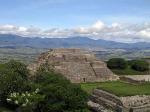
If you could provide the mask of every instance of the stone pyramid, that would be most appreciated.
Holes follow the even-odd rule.
[[[47,62],[49,65],[53,65],[53,69],[57,72],[59,72],[61,73],[68,79],[72,82],[75,83],[92,82],[96,82],[113,80],[117,80],[119,77],[111,72],[103,61],[97,60],[95,56],[92,52],[86,50],[76,49],[66,49],[62,48],[60,49],[52,49],[47,52],[44,53],[39,56],[37,63],[33,64],[29,66],[30,70],[35,71],[36,71],[39,66]]]

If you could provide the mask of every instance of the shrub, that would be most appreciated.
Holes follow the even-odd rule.
[[[27,79],[27,78],[29,74],[29,72],[26,65],[25,64],[14,60],[10,60],[9,62],[5,64],[6,68],[10,69],[15,72],[19,74],[22,78]]]
[[[25,91],[27,92],[21,93],[15,92],[10,94],[7,99],[7,102],[14,105],[18,106],[19,108],[16,109],[21,111],[19,112],[25,112],[25,110],[28,110],[30,112],[30,111],[33,112],[31,111],[35,108],[37,108],[37,104],[44,99],[45,95],[43,95],[39,94],[40,90],[37,88],[35,91],[31,92]]]
[[[140,72],[147,71],[149,70],[149,63],[143,60],[133,60],[131,63],[131,68],[137,71],[142,71]]]
[[[29,89],[27,83],[27,78],[26,78],[28,74],[27,75],[27,71],[26,73],[27,69],[23,67],[25,66],[19,62],[13,61],[11,61],[7,63],[0,66],[0,99],[1,103],[5,103],[6,101],[7,95],[8,95],[13,92],[21,92]]]
[[[120,58],[114,58],[110,59],[107,63],[107,66],[111,69],[125,69],[127,67],[127,63],[124,59]]]
[[[80,86],[76,84],[72,84],[70,81],[65,78],[60,74],[59,74],[52,72],[41,72],[40,74],[38,73],[35,81],[36,83],[41,85],[42,89],[41,87],[42,94],[46,94],[44,95],[46,96],[44,102],[41,103],[40,106],[43,110],[43,112],[62,112],[69,111],[67,112],[77,111],[81,111],[85,109],[86,109],[87,95],[81,88]]]

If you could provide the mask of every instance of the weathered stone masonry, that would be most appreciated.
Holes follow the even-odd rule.
[[[62,73],[63,75],[74,83],[87,82],[108,81],[106,80],[117,80],[118,78],[118,76],[112,73],[107,67],[105,63],[99,60],[97,60],[95,56],[90,52],[85,50],[77,49],[53,49],[48,52],[46,52],[40,55],[40,56],[38,59],[37,63],[30,65],[29,67],[31,71],[36,71],[37,68],[42,64],[48,62],[48,64],[53,65],[55,71]]]
[[[114,111],[115,112],[150,112],[150,96],[144,95],[129,96],[123,97],[119,97],[105,91],[99,89],[95,89],[93,92],[92,96],[90,98],[90,102],[94,102],[89,104],[91,105],[88,106],[90,106],[94,109],[95,109],[96,112],[101,112],[99,109],[98,111],[99,107],[103,107],[102,106],[106,109],[110,109]]]

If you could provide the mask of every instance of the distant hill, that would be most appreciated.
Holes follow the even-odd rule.
[[[133,43],[122,43],[111,41],[103,40],[101,39],[97,40],[91,39],[87,37],[79,37],[61,38],[49,38],[31,37],[23,37],[16,35],[4,34],[0,34],[0,47],[12,48],[19,47],[26,47],[43,48],[69,48],[73,47],[80,48],[113,48],[130,49],[150,49],[150,43],[143,42]]]

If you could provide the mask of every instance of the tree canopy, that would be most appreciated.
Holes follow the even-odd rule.
[[[149,69],[149,63],[143,60],[133,60],[131,63],[131,68],[135,70],[143,72],[141,71],[148,71]]]
[[[127,67],[127,63],[124,59],[120,58],[114,58],[110,59],[107,63],[107,66],[112,69],[125,69]]]

